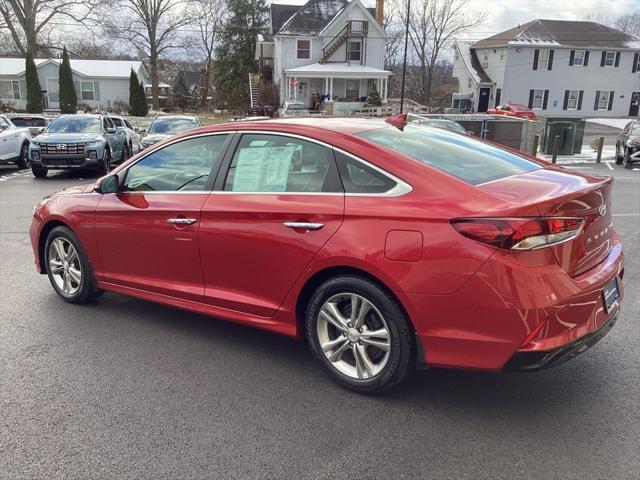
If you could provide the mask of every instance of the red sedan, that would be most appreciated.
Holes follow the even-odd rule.
[[[535,113],[526,105],[512,103],[507,104],[498,106],[492,109],[487,110],[487,114],[509,116],[528,119],[531,120],[536,121],[537,117]]]
[[[354,390],[366,392],[389,389],[418,365],[488,370],[534,370],[560,363],[582,352],[603,337],[616,322],[623,293],[623,251],[613,227],[611,208],[612,180],[569,171],[470,137],[438,128],[377,120],[309,118],[208,126],[176,136],[137,155],[95,184],[63,190],[37,203],[30,232],[37,270],[48,276],[55,291],[67,302],[84,304],[108,290],[308,340],[313,353],[333,379]]]

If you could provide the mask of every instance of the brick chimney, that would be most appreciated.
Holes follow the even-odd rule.
[[[383,26],[384,16],[384,0],[376,0],[375,15],[376,21],[380,24],[378,25]]]

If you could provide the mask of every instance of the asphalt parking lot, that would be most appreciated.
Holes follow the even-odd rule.
[[[333,384],[314,361],[302,342],[115,294],[107,294],[91,306],[72,306],[57,298],[45,277],[35,273],[27,230],[35,201],[62,187],[89,182],[76,174],[54,174],[45,180],[35,180],[29,172],[3,168],[0,173],[0,479],[250,478],[639,479],[640,472],[640,173],[603,163],[573,166],[584,173],[614,175],[614,220],[626,250],[625,297],[621,319],[603,342],[570,363],[536,374],[493,374],[433,369],[417,373],[410,381],[383,397],[355,395]]]

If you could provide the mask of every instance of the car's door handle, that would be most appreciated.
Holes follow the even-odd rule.
[[[323,228],[324,224],[320,223],[302,222],[284,222],[284,226],[294,229],[314,230],[318,230]]]
[[[189,218],[170,218],[166,221],[171,224],[187,225],[191,225],[197,222],[197,219]]]

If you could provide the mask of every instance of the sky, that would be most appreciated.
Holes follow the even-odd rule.
[[[640,9],[640,0],[465,0],[470,12],[486,12],[486,19],[484,23],[468,32],[463,36],[470,40],[478,40],[498,33],[537,18],[563,20],[584,20],[588,15],[593,20],[611,26],[617,17]],[[299,5],[304,4],[307,0],[273,0],[274,3]],[[375,7],[375,0],[361,0],[366,7]]]

